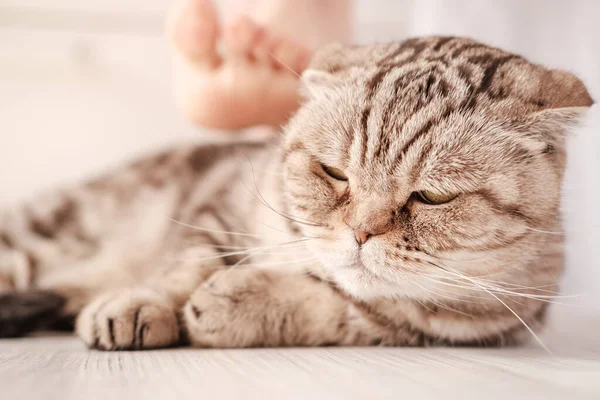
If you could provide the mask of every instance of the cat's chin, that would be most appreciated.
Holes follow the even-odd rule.
[[[365,300],[369,300],[377,298],[411,298],[418,297],[423,294],[415,290],[415,286],[408,282],[391,283],[374,276],[368,272],[366,268],[358,263],[354,264],[346,264],[344,267],[329,269],[333,279],[341,289],[356,299]]]
[[[334,281],[339,288],[356,299],[367,300],[378,298],[398,298],[417,299],[428,297],[429,293],[424,293],[421,288],[408,280],[390,277],[386,279],[375,272],[376,268],[371,265],[365,266],[363,257],[367,257],[365,262],[372,260],[382,259],[382,254],[378,253],[376,248],[371,250],[368,254],[362,257],[355,243],[354,235],[350,232],[346,235],[341,235],[334,246],[328,247],[318,242],[310,242],[307,246],[320,263],[323,271],[326,276]]]

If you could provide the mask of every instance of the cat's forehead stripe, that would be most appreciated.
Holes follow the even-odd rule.
[[[382,153],[388,154],[388,164],[397,167],[409,150],[418,143],[423,143],[425,147],[413,169],[412,177],[416,176],[414,170],[424,161],[431,145],[427,146],[427,140],[422,140],[434,127],[454,112],[467,111],[476,107],[479,94],[489,93],[496,75],[502,66],[514,60],[523,60],[518,56],[476,43],[459,41],[459,46],[451,52],[445,50],[440,53],[443,47],[454,40],[449,37],[441,37],[434,41],[416,39],[407,41],[391,49],[375,63],[380,68],[365,81],[366,105],[362,110],[360,116],[360,139],[362,143],[360,165],[364,166],[366,162],[380,158]],[[385,104],[376,104],[379,92],[393,88],[398,95],[401,87],[408,87],[416,82],[423,85],[426,98],[431,90],[435,90],[435,96],[446,98],[449,94],[456,96],[456,90],[450,93],[452,85],[464,87],[465,95],[457,106],[452,106],[450,100],[437,114],[430,117],[410,136],[400,139],[405,143],[393,153],[389,154],[388,150],[391,145],[390,132],[385,133],[392,128],[396,129],[398,134],[404,131],[404,126],[412,115],[395,115],[399,99],[386,93]],[[374,124],[377,128],[377,132],[369,132],[371,118],[381,118],[381,125]],[[409,110],[413,116],[428,103],[420,101]],[[397,71],[401,71],[390,83],[386,84],[387,77]],[[450,83],[450,73],[454,73],[461,80]],[[398,118],[405,118],[398,126],[393,126]],[[399,106],[411,108],[411,103]],[[467,52],[477,54],[463,56]],[[474,83],[477,74],[479,83]],[[414,71],[409,70],[414,65]],[[358,140],[356,134],[353,140]],[[427,65],[425,71],[423,64]]]
[[[361,146],[362,152],[361,150],[361,155],[360,164],[365,165],[366,156],[367,152],[368,136],[368,122],[371,112],[371,107],[367,105],[362,111],[360,119],[360,136],[362,140]],[[355,139],[358,135],[354,135]]]

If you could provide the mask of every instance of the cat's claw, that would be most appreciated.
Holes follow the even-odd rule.
[[[77,320],[76,329],[78,334],[90,348],[94,348],[102,350],[132,350],[167,347],[179,343],[179,326],[174,308],[164,297],[149,289],[140,288],[134,289],[122,290],[105,294],[96,299],[83,310]]]

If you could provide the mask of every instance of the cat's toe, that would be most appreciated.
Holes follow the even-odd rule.
[[[76,328],[79,335],[89,347],[104,350],[128,350],[167,347],[179,342],[179,325],[172,305],[164,298],[151,290],[143,289],[132,289],[118,292],[108,293],[98,298],[85,308],[78,318]]]
[[[200,347],[246,347],[253,346],[260,331],[257,327],[264,309],[260,299],[265,296],[265,291],[258,287],[264,281],[263,272],[255,270],[240,270],[226,270],[217,272],[193,293],[183,309],[183,322],[191,344]]]
[[[228,323],[231,318],[231,308],[235,305],[235,301],[225,296],[210,292],[208,288],[204,286],[197,289],[183,308],[183,320],[190,340],[193,345],[201,347],[229,347],[225,343],[229,334],[228,330]]]

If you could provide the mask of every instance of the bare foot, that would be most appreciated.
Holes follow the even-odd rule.
[[[259,125],[277,125],[283,123],[298,106],[299,99],[298,90],[299,83],[298,76],[305,68],[312,52],[295,41],[276,35],[270,30],[253,22],[250,18],[243,16],[236,19],[221,30],[216,9],[210,0],[188,0],[180,2],[172,11],[167,22],[167,30],[177,50],[175,62],[175,89],[177,105],[186,117],[199,126],[221,129],[238,129]],[[217,43],[223,44],[223,52],[217,50]]]

